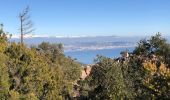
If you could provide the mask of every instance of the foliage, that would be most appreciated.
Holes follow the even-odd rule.
[[[143,94],[145,92],[137,93],[137,97],[141,98],[145,96],[145,97],[149,97],[153,99],[166,99],[170,98],[170,77],[169,60],[170,48],[170,44],[167,43],[166,39],[162,38],[160,34],[161,33],[159,33],[154,36],[153,36],[149,39],[145,41],[140,42],[136,49],[133,51],[134,55],[136,55],[136,59],[138,60],[138,64],[140,61],[140,65],[143,70],[139,71],[144,73],[143,76],[145,77],[141,77],[141,79],[140,83],[143,88],[139,89],[146,92],[147,93]]]
[[[23,44],[17,43],[8,43],[6,37],[0,36],[0,43],[2,44],[0,48],[0,57],[1,55],[0,62],[0,98],[2,99],[19,100],[17,99],[32,100],[44,99],[51,100],[58,100],[67,99],[71,97],[72,95],[74,82],[80,77],[80,68],[81,70],[80,64],[79,64],[70,58],[64,56],[62,44],[54,44],[46,43],[44,42],[37,47],[31,48],[29,48]]]
[[[1,49],[0,47],[0,52],[4,52],[6,47],[7,47],[7,34],[8,33],[4,32],[3,28],[3,24],[1,24],[0,27],[0,43]]]
[[[148,99],[146,100],[155,99],[169,99],[170,97],[170,75],[169,62],[170,46],[165,39],[161,37],[160,33],[159,33],[147,40],[143,40],[139,41],[138,45],[135,49],[132,54],[129,58],[129,60],[118,62],[112,59],[100,56],[98,56],[96,64],[92,66],[92,69],[90,75],[84,80],[79,81],[80,91],[81,95],[80,98],[83,99],[101,100],[105,99],[109,100],[116,99]]]
[[[144,62],[146,63],[142,63],[144,64],[144,68],[149,72],[149,76],[147,77],[145,83],[144,81],[144,85],[149,89],[152,90],[153,94],[154,97],[158,98],[162,98],[166,99],[170,97],[169,92],[170,94],[170,72],[169,68],[167,68],[165,64],[161,63],[160,67],[158,68],[155,63],[148,62]]]
[[[166,64],[170,65],[170,44],[168,44],[165,38],[162,38],[160,33],[155,34],[157,35],[151,37],[150,39],[146,40],[141,40],[138,44],[138,45],[134,51],[133,54],[142,56],[143,57],[151,57],[153,54],[156,55],[159,60],[166,63]]]
[[[121,99],[130,98],[132,93],[128,92],[128,87],[124,79],[123,71],[122,70],[123,66],[119,63],[109,58],[101,57],[103,56],[98,56],[97,61],[98,63],[92,67],[91,75],[90,76],[88,79],[89,79],[89,86],[91,89],[89,93],[89,98],[94,99],[98,99],[96,100],[103,99]]]
[[[6,65],[6,60],[7,60],[5,55],[1,53],[0,54],[0,98],[4,99],[7,98],[10,84],[9,81],[8,67]]]

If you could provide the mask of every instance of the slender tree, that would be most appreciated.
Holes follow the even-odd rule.
[[[23,44],[23,41],[24,35],[32,33],[35,29],[33,28],[33,24],[30,18],[29,10],[30,11],[29,6],[28,5],[19,15],[20,24],[20,28],[21,40],[21,44]]]

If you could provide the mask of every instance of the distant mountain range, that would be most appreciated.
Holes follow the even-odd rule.
[[[24,42],[28,45],[37,45],[44,41],[44,42],[57,43],[61,43],[65,46],[64,47],[65,52],[72,51],[92,50],[107,49],[118,48],[122,48],[135,47],[138,41],[141,39],[148,38],[146,37],[128,37],[110,36],[70,36],[72,37],[68,36],[64,37],[60,36],[50,37],[45,36],[37,37],[39,36],[36,36],[32,37],[28,37],[24,39]],[[20,41],[19,37],[13,37],[13,38],[9,40],[13,42],[13,41],[18,42]]]

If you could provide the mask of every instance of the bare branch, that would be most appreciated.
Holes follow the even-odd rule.
[[[36,30],[34,29],[32,29],[24,33],[24,35],[29,34],[30,34],[34,31]]]

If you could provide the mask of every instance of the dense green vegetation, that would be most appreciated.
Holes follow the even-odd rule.
[[[63,52],[63,48],[61,44],[51,44],[44,42],[37,46],[39,47],[33,47],[29,48],[22,44],[18,43],[9,43],[7,39],[6,33],[1,29],[0,32],[0,99],[5,100],[7,99],[12,100],[16,100],[20,99],[25,100],[39,100],[37,99],[44,100],[44,99],[51,100],[57,100],[68,99],[72,97],[73,89],[73,85],[76,80],[79,79],[80,75],[80,71],[81,69],[80,64],[75,62],[75,61],[70,58],[64,56]]]
[[[159,33],[147,40],[143,40],[139,41],[138,45],[127,60],[119,62],[112,59],[100,56],[98,56],[96,64],[92,67],[91,74],[84,80],[79,82],[80,86],[80,90],[81,96],[80,98],[85,99],[100,100],[104,100],[137,99],[143,99],[147,100],[154,99],[170,99],[170,63],[169,65],[170,59],[170,44],[168,44],[164,38],[163,39]]]
[[[81,73],[81,65],[63,54],[63,48],[62,44],[51,44],[47,42],[44,42],[37,46],[27,47],[26,45],[18,43],[12,43],[8,42],[7,34],[0,28],[0,99],[3,100],[68,100],[72,99],[91,100],[102,100],[137,99],[170,99],[170,46],[165,39],[161,37],[159,33],[147,40],[143,40],[139,41],[138,45],[128,58],[118,61],[114,59],[108,58],[101,56],[97,56],[96,61],[91,70],[90,75],[83,80],[79,80]],[[73,97],[75,90],[75,86],[76,84],[76,89],[79,92],[76,98]]]

